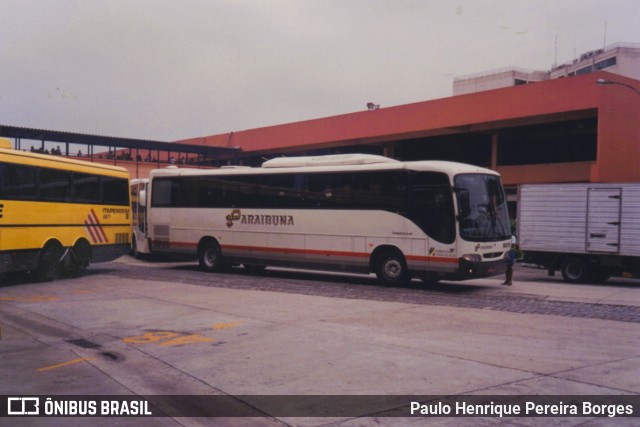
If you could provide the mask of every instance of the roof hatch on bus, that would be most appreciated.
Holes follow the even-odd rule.
[[[310,167],[353,165],[359,165],[383,163],[400,163],[396,160],[382,156],[366,154],[339,154],[337,155],[315,156],[285,157],[275,158],[267,161],[262,164],[262,168]]]

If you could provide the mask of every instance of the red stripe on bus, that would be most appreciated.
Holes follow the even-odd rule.
[[[101,237],[100,241],[106,243],[108,243],[108,239],[105,232],[100,223],[93,209],[91,209],[91,214],[95,220],[96,226],[97,224],[98,233],[99,233]]]
[[[290,248],[277,248],[236,245],[224,245],[222,248],[245,251],[271,252],[292,254],[311,255],[339,256],[346,257],[352,257],[365,258],[370,255],[366,253],[340,251],[318,250]]]
[[[242,245],[222,245],[222,249],[241,251],[249,251],[271,253],[289,254],[310,255],[338,256],[343,257],[368,258],[371,254],[362,252],[337,251],[289,248],[276,248]],[[451,264],[458,264],[458,259],[456,258],[429,256],[407,255],[406,258],[409,261],[424,262],[433,262]],[[168,244],[174,247],[196,248],[198,244],[186,242],[177,242],[173,241]]]
[[[95,213],[91,210],[86,219],[85,224],[91,236],[94,243],[103,243],[102,234],[99,230],[99,223],[96,225],[97,221],[95,217]]]
[[[89,221],[89,219],[86,219],[85,222],[84,221],[86,231],[88,232],[90,237],[93,242],[93,243],[97,243],[97,238],[94,233],[94,231],[92,225]]]
[[[171,246],[180,247],[189,247],[196,248],[198,245],[196,243],[182,242],[169,242],[170,247]],[[166,242],[162,241],[154,240],[153,243],[161,243],[166,244]]]

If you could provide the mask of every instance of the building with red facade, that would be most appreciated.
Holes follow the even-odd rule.
[[[359,152],[381,154],[401,160],[421,160],[432,159],[458,161],[491,168],[501,173],[506,188],[525,183],[569,182],[640,182],[640,81],[607,72],[595,73],[551,80],[392,107],[368,110],[349,114],[190,139],[178,142],[221,147],[236,147],[240,150],[227,162],[256,166],[265,159],[280,156],[313,155]],[[620,84],[597,85],[599,79]]]

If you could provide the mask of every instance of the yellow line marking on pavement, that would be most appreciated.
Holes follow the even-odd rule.
[[[178,346],[188,344],[199,343],[214,342],[216,341],[212,338],[205,337],[195,334],[189,335],[182,336],[166,341],[159,343],[160,346]]]
[[[34,302],[38,302],[57,301],[61,299],[57,296],[49,295],[26,295],[28,296],[8,297],[4,296],[0,296],[0,301],[13,301],[27,303]]]
[[[147,332],[142,335],[138,336],[126,337],[121,340],[124,342],[130,344],[143,344],[176,338],[181,335],[175,332],[159,331],[150,331],[152,332]]]
[[[86,289],[80,289],[73,291],[74,296],[75,295],[79,295],[96,293],[98,291]]]
[[[216,342],[213,338],[204,337],[197,334],[187,334],[164,331],[150,331],[142,335],[123,338],[122,341],[129,344],[141,344],[154,343],[161,346],[179,346],[187,344],[211,342]]]
[[[67,366],[85,361],[91,361],[96,359],[94,358],[79,358],[73,360],[55,365],[50,366],[36,369],[41,372],[42,372],[59,368]]]
[[[213,329],[217,330],[230,328],[238,326],[242,324],[244,322],[242,321],[238,321],[236,322],[222,323],[218,323],[213,325]]]
[[[50,295],[36,295],[34,296],[29,296],[23,297],[22,303],[23,302],[41,302],[56,301],[60,300],[60,298],[56,296]]]

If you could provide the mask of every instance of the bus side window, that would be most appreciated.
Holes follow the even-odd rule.
[[[152,195],[152,207],[171,207],[171,190],[172,180],[169,178],[159,178],[154,180],[153,184]]]
[[[92,175],[81,173],[74,173],[73,176],[74,201],[85,203],[96,203],[100,201],[100,195],[96,188],[99,188],[99,177],[96,175]]]
[[[64,202],[68,202],[72,201],[71,172],[61,170],[45,168],[40,168],[40,199],[44,200]]]
[[[129,185],[126,179],[103,176],[101,177],[102,187],[102,203],[129,206]]]
[[[277,174],[273,175],[266,175],[262,177],[260,185],[260,199],[263,207],[269,207],[285,209],[295,209],[300,207],[302,203],[302,198],[299,190],[296,189],[296,180],[294,174]]]
[[[222,191],[219,186],[216,185],[216,178],[204,176],[198,179],[198,203],[199,207],[205,207],[209,208],[214,207],[225,207],[221,202]]]
[[[37,183],[37,168],[9,163],[4,164],[0,164],[0,199],[29,200],[27,199],[36,200],[38,190]]]
[[[353,174],[353,203],[354,207],[364,209],[378,209],[393,212],[402,212],[406,211],[406,199],[407,177],[405,172],[381,172],[377,173],[363,172]]]
[[[174,206],[179,207],[198,207],[198,179],[194,177],[183,177],[177,180],[175,191],[176,191],[175,197],[171,196],[174,202]]]
[[[332,196],[331,188],[327,188],[326,175],[321,173],[308,174],[308,183],[307,188],[308,188],[305,207],[309,208],[328,207],[330,202],[324,199],[330,199]]]

